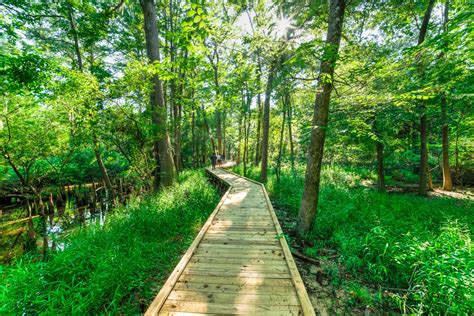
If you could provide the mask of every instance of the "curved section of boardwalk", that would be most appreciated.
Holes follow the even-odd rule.
[[[147,311],[146,315],[238,314],[275,315],[314,315],[313,309],[264,187],[260,184],[221,169],[208,171],[213,176],[228,184],[229,188],[208,220]]]

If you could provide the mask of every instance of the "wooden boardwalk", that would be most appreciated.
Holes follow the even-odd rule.
[[[267,194],[263,185],[252,181],[221,169],[207,170],[209,174],[227,185],[228,189],[194,241],[148,309],[145,315],[245,314],[264,315],[315,315],[314,311],[279,224]]]

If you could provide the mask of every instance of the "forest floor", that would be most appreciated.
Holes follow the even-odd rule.
[[[314,309],[318,315],[348,315],[363,314],[364,310],[359,307],[350,307],[345,303],[350,300],[350,293],[340,286],[334,284],[331,275],[326,272],[337,266],[338,271],[344,268],[338,263],[337,256],[333,252],[328,256],[323,258],[319,258],[318,263],[310,262],[294,257],[297,266],[309,296]],[[292,216],[286,211],[276,209],[275,211],[284,232],[288,236],[294,234],[293,229],[296,225],[296,218]],[[301,250],[300,245],[292,238],[287,238],[291,248]]]

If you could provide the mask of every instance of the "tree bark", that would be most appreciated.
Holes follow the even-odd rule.
[[[330,0],[328,29],[326,40],[325,52],[321,61],[321,68],[319,78],[319,85],[314,108],[311,137],[307,155],[307,163],[301,207],[299,213],[297,228],[297,234],[301,238],[312,229],[317,210],[319,196],[320,176],[326,131],[328,122],[329,106],[330,99],[333,83],[334,70],[340,43],[342,33],[345,4],[345,0]]]
[[[238,137],[237,144],[238,142],[237,153],[236,164],[239,165],[240,165],[241,159],[241,153],[242,127],[242,115],[240,114],[239,120],[238,133]]]
[[[283,142],[286,117],[287,110],[285,104],[287,102],[283,102],[283,115],[280,133],[279,146],[279,150],[278,155],[276,173],[278,183],[280,180],[281,167],[281,163],[283,151]]]
[[[451,170],[449,162],[449,130],[447,112],[447,99],[446,94],[444,91],[441,96],[441,109],[442,131],[442,160],[443,182],[443,190],[450,191],[452,190],[452,181]],[[446,0],[445,4],[444,17],[444,31],[447,32],[448,31],[449,9],[449,0]]]
[[[192,164],[193,168],[196,168],[197,167],[197,163],[196,156],[197,155],[196,144],[195,121],[195,111],[193,107],[192,111],[191,126],[192,144]]]
[[[420,108],[420,158],[419,181],[419,195],[427,195],[427,189],[428,191],[427,183],[428,160],[427,137],[427,123],[426,104],[422,101],[423,102]],[[434,0],[430,0],[426,11],[425,12],[422,24],[419,35],[418,41],[418,45],[422,44],[426,36],[428,25],[430,18],[432,9],[434,4]],[[420,69],[420,73],[424,70]]]
[[[222,154],[223,151],[222,146],[222,114],[220,108],[219,109],[220,103],[219,105],[220,99],[220,90],[218,72],[219,68],[219,56],[217,48],[217,43],[215,43],[214,50],[214,54],[216,57],[216,61],[214,65],[213,64],[214,76],[214,81],[216,97],[216,102],[217,108],[215,113],[216,123],[216,131],[218,143],[218,154]]]
[[[294,144],[293,140],[292,123],[292,113],[291,98],[289,92],[286,93],[287,113],[288,134],[290,146],[290,158],[291,166],[293,173],[295,170],[295,161]]]
[[[257,75],[257,81],[259,92],[258,90],[257,99],[258,112],[257,117],[257,131],[256,140],[255,159],[255,164],[257,167],[260,162],[261,156],[261,131],[262,113],[261,92],[260,94],[261,76],[261,70],[260,63],[258,64]]]
[[[379,192],[385,192],[385,188],[384,169],[384,146],[383,142],[380,141],[376,141],[376,146],[377,166],[378,182],[377,187]]]
[[[202,105],[203,117],[204,124],[209,138],[210,138],[212,149],[212,150],[215,154],[216,151],[216,148],[215,141],[210,130],[209,124],[208,123],[207,116],[205,112],[204,105]]]
[[[274,77],[276,70],[279,57],[277,55],[273,60],[270,66],[267,80],[267,84],[265,94],[265,98],[263,112],[263,127],[261,161],[261,167],[260,182],[265,183],[267,180],[268,164],[269,140],[270,118],[270,101],[273,87],[273,83]]]
[[[153,89],[150,96],[150,107],[152,115],[152,121],[154,128],[155,147],[159,155],[156,163],[160,166],[160,177],[155,177],[155,188],[159,187],[157,181],[162,186],[170,186],[175,180],[176,175],[167,128],[167,113],[163,96],[163,84],[156,73],[152,78]],[[144,24],[147,55],[150,63],[159,62],[159,49],[158,34],[156,14],[156,10],[154,0],[140,0],[144,16]]]
[[[247,116],[247,112],[248,94],[248,90],[247,93],[247,100],[245,97],[244,90],[242,90],[242,102],[244,118],[243,127],[244,132],[243,151],[243,168],[244,176],[246,176],[247,170],[247,159],[248,155],[247,148],[248,142],[248,138],[247,121],[248,123]]]

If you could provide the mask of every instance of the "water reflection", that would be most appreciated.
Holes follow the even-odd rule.
[[[42,251],[45,257],[48,251],[62,250],[67,246],[61,240],[60,236],[74,228],[97,223],[102,226],[106,223],[107,214],[112,208],[112,203],[106,190],[101,188],[97,189],[93,184],[89,189],[80,188],[76,189],[66,188],[62,194],[58,194],[54,200],[52,194],[41,201],[32,202],[28,200],[13,200],[14,204],[0,206],[3,210],[0,214],[0,263],[7,263],[16,257],[30,251]],[[115,203],[125,204],[127,194],[121,194]]]

